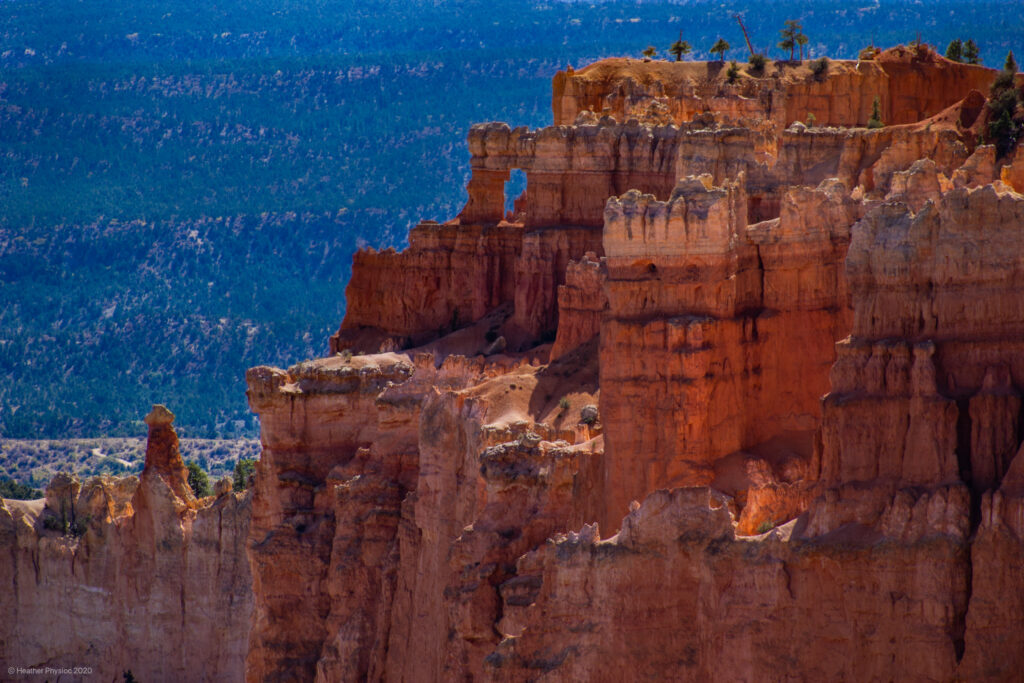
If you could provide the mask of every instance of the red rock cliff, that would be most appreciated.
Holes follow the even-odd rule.
[[[264,448],[251,532],[256,607],[246,672],[250,679],[621,680],[645,676],[685,680],[1010,679],[1024,656],[1012,596],[1021,591],[1013,567],[1021,559],[1020,398],[1018,278],[1024,198],[1012,190],[1018,164],[977,143],[991,70],[953,64],[925,50],[896,49],[863,63],[834,62],[817,78],[804,66],[775,65],[733,87],[711,77],[712,65],[608,60],[554,79],[555,126],[534,131],[491,123],[471,129],[469,201],[457,219],[415,228],[407,251],[357,254],[345,321],[331,342],[332,357],[280,370],[258,367],[249,374],[250,402],[262,419]],[[527,190],[506,217],[504,184],[515,167],[526,172]],[[864,123],[877,94],[888,126],[875,130],[852,127]],[[789,124],[810,112],[822,125]]]
[[[925,50],[903,48],[860,63],[834,61],[817,77],[804,65],[774,65],[731,86],[713,65],[608,60],[554,79],[555,125],[534,131],[492,123],[471,128],[469,201],[458,217],[415,227],[406,250],[357,253],[344,319],[325,358],[247,373],[248,399],[261,420],[262,455],[252,498],[228,494],[211,503],[190,497],[167,414],[154,410],[146,473],[136,482],[53,483],[46,507],[3,502],[0,533],[13,558],[0,572],[17,589],[5,597],[4,656],[16,646],[44,665],[79,651],[109,653],[110,675],[129,667],[143,679],[197,678],[179,663],[187,650],[206,677],[257,680],[836,680],[1015,680],[1024,659],[1020,611],[1024,494],[1021,424],[1023,300],[1015,285],[1024,271],[1022,156],[997,159],[993,147],[979,144],[990,70],[950,63]],[[86,508],[94,515],[81,538],[41,529],[40,516],[76,520]],[[515,167],[526,172],[527,190],[507,216],[503,185]],[[887,127],[861,128],[877,94]],[[56,595],[73,597],[59,624]],[[819,125],[793,124],[811,112]]]

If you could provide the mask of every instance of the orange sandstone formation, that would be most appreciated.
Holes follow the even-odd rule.
[[[256,607],[247,671],[250,678],[480,680],[620,680],[648,677],[694,680],[990,679],[1012,677],[1024,654],[1018,620],[997,597],[1021,590],[1011,568],[1021,557],[1018,525],[1021,384],[1016,282],[1024,263],[1024,197],[1014,192],[1018,162],[977,143],[991,70],[950,63],[926,50],[896,49],[864,63],[832,62],[824,76],[780,64],[733,87],[712,76],[714,65],[608,60],[554,79],[555,126],[533,131],[491,122],[469,131],[472,174],[465,210],[449,223],[418,225],[406,251],[357,254],[345,321],[331,342],[332,357],[281,370],[258,368],[249,373],[250,401],[261,417],[265,450],[251,531]],[[516,167],[526,173],[527,190],[506,217],[504,183]],[[862,129],[877,94],[889,127]],[[793,123],[811,113],[820,125]]]
[[[412,229],[407,250],[356,253],[344,319],[325,358],[248,372],[248,398],[261,421],[263,451],[252,501],[227,495],[211,505],[190,497],[166,416],[151,414],[151,447],[141,484],[94,483],[86,500],[102,502],[110,541],[78,560],[75,541],[41,532],[33,505],[4,503],[16,581],[11,609],[30,615],[1,641],[29,645],[35,662],[58,661],[42,645],[30,565],[64,586],[110,586],[112,556],[136,569],[116,580],[153,595],[155,634],[189,615],[170,604],[218,561],[251,569],[251,605],[240,598],[230,631],[202,630],[223,616],[223,594],[210,595],[210,613],[157,645],[138,645],[122,611],[104,612],[103,623],[129,634],[117,662],[166,660],[187,643],[224,677],[248,680],[896,680],[1013,680],[1024,663],[1020,563],[1024,556],[1024,435],[1021,428],[1024,299],[1015,284],[1024,274],[1022,155],[998,159],[992,146],[979,143],[991,70],[949,62],[924,48],[898,48],[861,62],[834,61],[818,76],[805,65],[775,64],[730,86],[716,64],[608,60],[554,77],[554,125],[534,131],[490,122],[469,130],[472,174],[465,209],[447,223],[424,222]],[[503,188],[513,169],[524,170],[528,187],[507,215]],[[86,495],[57,480],[46,504],[53,514]],[[224,586],[248,585],[249,575],[233,568],[216,574]],[[214,540],[202,525],[214,512],[232,521]],[[887,127],[863,128],[877,95]],[[216,666],[206,655],[215,644],[234,654]],[[71,572],[55,560],[72,552]]]

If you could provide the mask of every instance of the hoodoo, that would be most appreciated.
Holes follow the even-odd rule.
[[[345,318],[329,341],[329,355],[284,369],[262,366],[247,372],[249,406],[260,416],[263,451],[252,492],[196,501],[186,483],[169,410],[153,408],[146,471],[136,480],[54,481],[44,506],[2,502],[0,541],[14,560],[0,566],[13,592],[0,594],[2,653],[44,663],[69,652],[107,652],[114,672],[132,666],[142,680],[194,677],[175,666],[185,658],[214,678],[262,680],[876,680],[1011,680],[1024,668],[1024,455],[1024,293],[1024,146],[1001,157],[988,141],[986,94],[997,72],[948,60],[919,45],[812,70],[803,62],[780,63],[730,79],[713,64],[610,59],[554,76],[553,125],[535,130],[492,122],[471,127],[468,201],[458,217],[416,225],[405,251],[365,249],[355,255]],[[526,173],[526,189],[506,214],[505,184],[514,168]],[[877,98],[884,126],[867,128]]]
[[[607,60],[554,77],[554,126],[533,130],[493,122],[471,128],[469,200],[456,219],[416,226],[405,251],[359,252],[347,291],[348,311],[325,359],[249,372],[250,404],[261,417],[264,445],[250,531],[256,614],[247,663],[248,676],[341,679],[625,680],[640,677],[709,680],[922,678],[936,680],[1011,678],[1024,654],[1013,607],[997,598],[1024,589],[1009,567],[1021,556],[1015,514],[1022,370],[1014,282],[1024,269],[1024,187],[1015,184],[1022,156],[999,159],[982,138],[991,70],[947,61],[922,47],[898,48],[861,62],[832,61],[824,75],[783,63],[731,85],[699,64]],[[524,170],[528,187],[507,216],[504,188],[512,168]],[[866,129],[876,96],[887,127]]]

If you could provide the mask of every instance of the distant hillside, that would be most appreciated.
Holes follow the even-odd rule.
[[[494,119],[535,126],[551,122],[549,80],[558,68],[612,55],[633,54],[652,43],[662,56],[681,31],[702,59],[718,35],[733,44],[726,58],[745,59],[748,51],[730,11],[741,10],[757,47],[775,45],[784,18],[802,18],[811,56],[854,57],[863,46],[923,39],[943,47],[952,37],[976,38],[985,63],[1000,66],[1008,48],[1024,53],[1024,27],[1017,2],[863,3],[863,8],[829,1],[756,3],[666,2],[358,2],[229,2],[168,9],[168,3],[50,0],[0,3],[0,289],[0,373],[0,437],[61,438],[144,434],[140,419],[155,401],[175,410],[183,437],[251,437],[258,429],[244,402],[244,369],[263,362],[284,365],[325,352],[327,336],[341,320],[352,251],[361,244],[402,246],[409,225],[422,218],[447,219],[461,208],[469,160],[464,141],[470,123]]]
[[[60,440],[33,439],[28,440],[0,439],[0,482],[7,479],[27,483],[43,492],[57,471],[77,474],[81,479],[99,475],[139,474],[144,466],[146,446],[146,437],[137,438],[64,439]],[[183,460],[197,462],[214,480],[233,475],[236,463],[241,459],[259,458],[260,446],[258,441],[249,439],[222,440],[184,439],[179,443]]]

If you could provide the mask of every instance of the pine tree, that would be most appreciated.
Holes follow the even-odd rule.
[[[711,55],[718,54],[719,56],[719,61],[724,61],[724,54],[731,48],[730,44],[720,37],[719,37],[712,47],[709,51]]]
[[[249,477],[253,475],[255,471],[255,460],[246,458],[241,458],[235,466],[233,476],[233,489],[238,492],[243,491],[248,487]]]
[[[1024,132],[1024,122],[1015,116],[1018,107],[1024,100],[1024,93],[1017,89],[1015,79],[1018,66],[1011,50],[1007,55],[1003,69],[995,79],[990,87],[990,92],[988,104],[988,137],[996,146],[997,157],[1002,158],[1011,153]]]
[[[980,64],[980,53],[977,45],[973,39],[969,39],[964,45],[962,52],[963,61],[970,64]]]
[[[790,55],[789,60],[793,61],[795,48],[800,44],[802,53],[802,45],[807,43],[806,37],[802,33],[802,26],[800,22],[796,20],[787,20],[785,23],[785,28],[780,30],[783,40],[778,43],[778,48],[790,50]]]
[[[963,58],[963,42],[959,39],[955,39],[949,43],[945,54],[946,58],[956,62],[961,62]]]
[[[682,57],[689,54],[692,50],[691,45],[686,41],[682,41],[682,32],[680,32],[679,38],[670,46],[669,51],[671,54],[675,56],[676,61],[681,61]]]
[[[211,495],[208,475],[195,461],[189,461],[186,465],[188,472],[188,483],[197,498],[201,498]]]
[[[1018,70],[1018,66],[1015,60],[1012,50],[1008,52],[1004,65],[1003,70],[1011,74],[1016,74]]]
[[[650,44],[642,51],[642,55],[647,58],[654,58],[657,52],[656,48]]]

